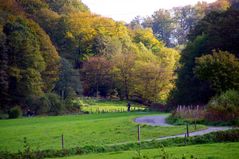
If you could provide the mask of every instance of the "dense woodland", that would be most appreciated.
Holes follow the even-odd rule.
[[[213,3],[200,2],[193,6],[176,7],[170,10],[158,9],[151,17],[137,17],[128,24],[120,22],[91,13],[88,7],[78,0],[0,0],[0,109],[3,114],[19,106],[23,111],[30,108],[37,114],[58,114],[62,112],[70,112],[80,109],[71,101],[77,96],[85,96],[134,100],[148,105],[154,103],[166,104],[170,110],[180,104],[191,105],[205,105],[214,97],[220,95],[229,90],[239,90],[239,7],[237,0],[219,0]]]

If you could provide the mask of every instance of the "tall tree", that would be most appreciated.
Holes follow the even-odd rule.
[[[157,12],[156,10],[152,16],[152,22],[151,24],[151,20],[146,21],[150,23],[149,25],[145,20],[144,25],[149,27],[151,25],[152,28],[155,36],[159,39],[157,40],[161,40],[165,42],[166,46],[170,46],[171,42],[170,40],[171,38],[171,33],[173,29],[173,21],[170,14],[169,10],[159,9]]]
[[[82,80],[84,81],[85,90],[84,94],[88,96],[91,95],[91,96],[94,95],[97,97],[100,95],[106,97],[108,94],[112,89],[113,84],[111,71],[112,69],[112,63],[108,60],[102,56],[96,56],[92,57],[83,64],[83,67],[81,71],[83,72],[83,76]]]
[[[113,60],[114,66],[113,71],[115,75],[115,79],[117,80],[118,84],[118,88],[120,88],[120,93],[121,97],[123,97],[127,99],[129,99],[130,93],[132,89],[133,75],[134,70],[132,69],[134,68],[136,55],[134,53],[127,51],[129,50],[125,50],[121,53],[115,54],[113,58]]]
[[[195,67],[195,58],[201,56],[205,54],[212,54],[212,50],[217,49],[224,51],[228,51],[235,55],[239,57],[238,50],[239,52],[239,46],[238,42],[239,36],[238,24],[239,20],[239,10],[230,9],[223,12],[212,12],[206,15],[196,26],[190,33],[189,39],[190,41],[186,47],[182,52],[182,54],[180,62],[182,66],[179,70],[178,74],[178,78],[176,84],[176,88],[174,91],[171,99],[172,105],[179,104],[203,104],[207,102],[215,93],[210,87],[209,83],[207,81],[203,81],[197,78],[193,72],[193,68]],[[191,98],[184,98],[189,97]]]
[[[38,39],[36,37],[35,33],[31,31],[31,30],[27,25],[27,21],[21,18],[17,18],[16,21],[10,22],[5,25],[3,30],[7,37],[7,41],[8,51],[7,49],[9,60],[8,64],[9,66],[9,79],[10,77],[9,86],[9,91],[13,97],[17,100],[23,100],[21,99],[31,94],[36,95],[40,95],[43,93],[42,90],[43,85],[42,84],[41,72],[45,70],[46,65],[40,51],[40,47]]]
[[[61,61],[60,72],[59,79],[56,84],[54,88],[55,91],[64,99],[66,99],[72,93],[80,95],[83,93],[79,70],[74,69],[74,68],[70,62],[66,59],[62,58]],[[74,92],[71,92],[72,91]]]
[[[8,91],[9,82],[8,69],[8,56],[6,48],[6,37],[4,33],[2,31],[2,26],[0,26],[0,102],[0,110],[5,110],[7,109],[6,105],[7,106],[9,101],[8,101],[9,96]]]
[[[84,4],[83,4],[81,0],[45,0],[51,9],[56,12],[62,14],[67,14],[71,12],[89,12],[89,8]]]

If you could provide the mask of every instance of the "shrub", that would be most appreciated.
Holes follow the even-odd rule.
[[[18,106],[14,106],[16,107],[11,108],[9,112],[9,118],[11,119],[15,119],[21,116],[22,116],[22,111],[20,107]]]
[[[38,96],[30,96],[26,99],[26,103],[27,109],[30,109],[33,113],[38,115],[41,114],[47,114],[49,112],[50,108],[50,103],[46,95],[40,97]]]
[[[0,113],[0,119],[5,119],[9,118],[9,115],[4,113]]]
[[[42,97],[39,99],[39,104],[40,104],[37,111],[39,115],[40,114],[47,114],[50,110],[50,102],[46,95]]]
[[[239,118],[239,94],[237,91],[233,90],[228,90],[230,91],[227,91],[218,96],[217,96],[210,100],[210,101],[207,106],[207,112],[208,112],[206,116],[207,120],[211,121],[226,122],[236,122]]]
[[[181,118],[182,117],[177,117],[173,115],[170,115],[166,120],[167,123],[175,125],[185,125],[185,119]]]
[[[65,102],[65,107],[67,112],[72,113],[76,112],[76,113],[80,112],[81,107],[81,103],[74,101],[70,99],[67,99]]]
[[[8,119],[8,113],[7,115],[4,111],[0,110],[0,119]]]
[[[59,96],[56,94],[52,93],[48,93],[47,95],[46,93],[46,98],[48,99],[49,103],[49,113],[52,115],[57,115],[61,114],[64,110],[64,105],[60,97],[61,96]]]

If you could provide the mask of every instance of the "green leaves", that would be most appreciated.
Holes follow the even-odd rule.
[[[209,99],[217,93],[223,91],[227,90],[227,88],[238,88],[237,74],[235,71],[235,61],[235,56],[238,57],[239,45],[239,32],[238,28],[239,16],[239,10],[229,9],[230,10],[218,12],[215,11],[208,14],[201,20],[197,24],[194,29],[192,29],[189,35],[189,41],[186,47],[182,52],[182,55],[180,61],[181,67],[178,72],[178,78],[176,84],[176,88],[173,93],[171,101],[174,101],[174,105],[177,104],[198,104],[207,103]],[[195,59],[204,55],[212,54],[214,49],[218,50],[227,51],[235,55],[234,57],[231,56],[225,57],[219,53],[221,62],[221,63],[214,61],[214,58],[220,58],[214,55],[210,59],[207,55],[207,63],[204,69],[204,65],[200,65],[201,71],[196,72],[206,78],[206,80],[199,79],[199,75],[195,76],[193,69],[195,66]],[[212,68],[213,70],[209,69],[209,63]],[[228,63],[232,62],[233,66]],[[228,61],[226,63],[222,59]],[[231,72],[232,74],[228,73]],[[189,97],[191,98],[184,98]]]
[[[211,87],[218,93],[231,89],[238,89],[239,87],[239,62],[237,58],[232,54],[228,52],[221,51],[217,52],[214,50],[212,55],[206,55],[199,58],[196,58],[196,62],[195,73],[198,78],[209,82]]]
[[[5,37],[5,41],[1,41],[1,45],[4,50],[4,57],[7,61],[5,70],[7,70],[8,79],[8,89],[3,91],[6,91],[9,96],[9,103],[16,103],[21,104],[24,100],[26,98],[31,95],[40,96],[44,95],[44,91],[49,91],[52,87],[57,79],[58,73],[59,57],[57,52],[55,48],[51,43],[50,39],[42,29],[34,22],[22,16],[13,16],[7,20],[3,25],[2,33]]]

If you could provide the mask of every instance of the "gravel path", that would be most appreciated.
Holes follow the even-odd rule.
[[[138,123],[145,124],[153,126],[174,126],[166,123],[166,118],[169,116],[165,115],[158,115],[156,116],[148,116],[136,118],[134,121]]]
[[[149,116],[136,118],[134,121],[138,123],[145,124],[153,126],[175,126],[166,123],[166,118],[169,116],[163,115],[160,115],[156,116]],[[207,128],[207,129],[189,133],[189,136],[197,136],[207,134],[213,132],[219,131],[223,131],[228,130],[233,128],[231,127],[211,127],[211,126]],[[185,134],[178,134],[178,135],[162,137],[157,139],[158,140],[167,139],[169,138],[184,137]]]
[[[172,127],[175,125],[167,124],[166,121],[166,117],[167,119],[168,115],[158,115],[156,116],[148,116],[136,118],[134,121],[137,123],[150,125],[153,126],[161,126]],[[189,136],[198,136],[206,134],[213,132],[219,131],[223,131],[228,130],[233,128],[231,127],[208,127],[207,129],[194,132],[189,133]],[[168,136],[151,139],[143,140],[144,141],[162,140],[172,138],[180,137],[184,137],[186,135],[184,134],[177,134],[179,135]],[[108,144],[108,146],[122,145],[132,143],[136,143],[134,142],[121,142],[123,143],[112,144]]]

